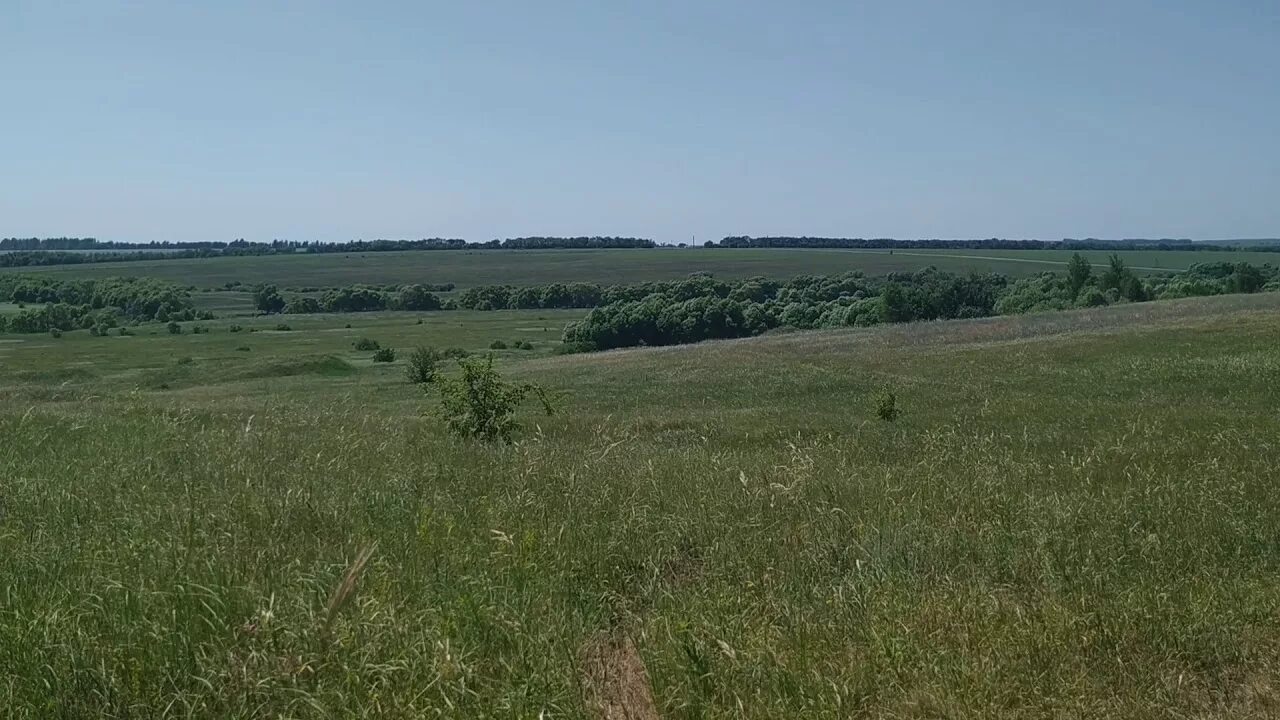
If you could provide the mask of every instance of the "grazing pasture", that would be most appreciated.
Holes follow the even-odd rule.
[[[396,314],[223,319],[170,335],[162,324],[137,326],[134,337],[5,336],[0,344],[0,702],[11,717],[607,717],[606,706],[664,718],[811,717],[1274,717],[1280,702],[1280,495],[1273,484],[1280,461],[1280,294],[1263,293],[983,319],[781,334],[743,340],[554,357],[546,336],[577,313],[544,311]],[[486,444],[447,436],[431,396],[405,381],[402,361],[376,365],[352,344],[362,335],[402,350],[420,342],[480,349],[494,340],[532,339],[534,351],[499,351],[502,372],[546,387],[562,410],[550,419],[527,411],[516,444]],[[891,423],[876,415],[887,389],[901,415]]]

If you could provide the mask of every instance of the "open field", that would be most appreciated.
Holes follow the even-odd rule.
[[[1280,706],[1280,499],[1273,482],[1280,459],[1280,293],[1135,304],[1087,311],[765,336],[748,340],[548,358],[549,346],[500,357],[506,373],[542,383],[561,396],[559,416],[533,417],[517,445],[490,446],[447,437],[427,397],[401,379],[401,364],[373,366],[349,344],[359,334],[399,347],[420,341],[475,348],[561,324],[574,314],[536,311],[412,314],[287,317],[294,332],[227,331],[227,321],[209,322],[210,334],[95,338],[0,336],[0,677],[0,703],[12,717],[598,717],[591,707],[617,701],[670,718],[845,717],[1274,718]],[[374,549],[345,605],[330,602],[358,552]],[[904,414],[895,424],[877,420],[872,394],[891,385]]]
[[[535,284],[578,281],[614,284],[681,278],[694,271],[708,271],[728,280],[759,275],[786,278],[802,274],[830,274],[860,269],[870,275],[918,269],[932,265],[955,273],[996,272],[1017,276],[1064,268],[1070,251],[839,250],[743,249],[689,249],[675,250],[440,251],[210,258],[19,268],[13,271],[45,273],[68,277],[148,276],[202,288],[215,288],[236,281],[247,284],[274,283],[283,287],[334,286],[354,284],[453,283],[460,287],[490,284]],[[1197,262],[1245,261],[1257,264],[1280,263],[1280,256],[1272,253],[1128,251],[1119,253],[1130,266],[1151,271],[1184,269]],[[1106,263],[1107,252],[1088,251],[1081,253],[1096,264]]]

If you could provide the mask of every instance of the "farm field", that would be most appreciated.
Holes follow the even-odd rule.
[[[154,277],[200,288],[218,288],[237,281],[245,284],[274,283],[284,287],[328,287],[355,284],[453,283],[461,288],[490,284],[525,285],[576,281],[612,284],[674,279],[702,270],[730,280],[759,275],[782,278],[803,274],[830,274],[862,269],[868,276],[933,266],[956,273],[995,272],[1018,276],[1063,269],[1071,252],[1051,250],[1011,251],[899,250],[687,249],[645,250],[437,251],[207,258],[18,268],[12,270],[68,277],[100,278],[118,276]],[[1177,271],[1199,262],[1280,263],[1280,254],[1252,252],[1120,251],[1127,264],[1142,272]],[[1106,262],[1107,251],[1086,251],[1081,254],[1098,266]]]
[[[211,320],[206,334],[169,335],[162,325],[140,325],[134,337],[0,336],[0,598],[0,704],[14,717],[600,717],[592,708],[624,696],[642,718],[833,717],[1274,717],[1280,706],[1280,497],[1273,484],[1280,457],[1280,293],[1260,293],[983,319],[770,335],[752,339],[552,358],[552,341],[578,311],[389,313]],[[361,335],[404,350],[420,342],[479,350],[494,340],[531,339],[536,349],[498,353],[503,373],[547,386],[561,410],[551,418],[523,412],[526,428],[514,445],[487,445],[448,437],[428,395],[403,380],[403,361],[376,366],[350,346]],[[894,423],[877,419],[875,396],[892,387],[902,416]],[[370,552],[349,596],[336,592],[362,549]]]

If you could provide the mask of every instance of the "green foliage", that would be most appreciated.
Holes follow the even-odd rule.
[[[889,387],[884,387],[875,396],[875,409],[877,417],[882,420],[888,422],[894,422],[900,415],[900,410],[897,405],[897,399],[895,391]]]
[[[289,298],[283,306],[282,312],[286,314],[301,314],[318,313],[322,311],[319,301],[313,298],[299,295]]]
[[[241,325],[233,323],[228,327],[228,331],[232,333],[236,333],[240,332],[244,329]]]
[[[508,348],[507,344],[502,340],[498,339],[491,342],[488,349],[497,350],[504,350]]]
[[[534,348],[533,343],[527,340],[518,340],[513,343],[512,346],[514,349],[523,350],[533,350]]]
[[[50,336],[56,339],[62,337],[62,331],[56,328],[52,328],[48,331]]]
[[[179,323],[170,321],[166,326],[168,333],[174,335],[180,335],[183,331],[182,327]]]
[[[460,372],[457,376],[437,374],[431,385],[440,393],[440,411],[450,431],[458,436],[489,441],[500,440],[509,443],[513,433],[521,428],[515,417],[515,411],[531,396],[536,397],[547,416],[554,414],[554,409],[545,391],[538,385],[530,383],[512,383],[504,380],[493,366],[493,356],[482,358],[458,359]]]
[[[288,324],[284,323],[280,323],[274,326],[274,330],[278,332],[292,332],[292,327]]]
[[[378,350],[381,346],[377,341],[366,337],[361,337],[354,341],[353,348],[358,351],[373,351]]]
[[[1106,296],[1099,288],[1090,286],[1083,289],[1076,298],[1074,306],[1083,308],[1104,306],[1108,304]]]
[[[406,375],[409,381],[414,384],[427,384],[434,381],[437,371],[437,367],[442,355],[433,348],[426,346],[420,346],[411,351],[406,367]]]
[[[1077,251],[1071,255],[1066,268],[1067,286],[1072,298],[1076,299],[1083,288],[1091,282],[1093,278],[1092,265]]]
[[[280,312],[285,306],[285,301],[274,284],[264,284],[255,288],[252,297],[255,308],[260,312],[268,314]]]
[[[373,362],[378,363],[392,363],[396,358],[396,351],[392,348],[380,348],[373,353],[372,358]]]

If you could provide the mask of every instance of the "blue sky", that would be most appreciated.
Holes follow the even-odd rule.
[[[445,236],[480,240],[518,235],[637,235],[671,242],[736,234],[925,237],[1280,237],[1280,3],[1265,1],[966,2],[734,1],[247,2],[0,0],[0,236],[86,235],[118,240],[332,240]]]

